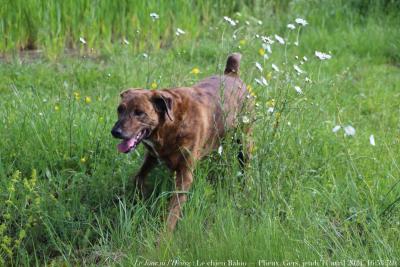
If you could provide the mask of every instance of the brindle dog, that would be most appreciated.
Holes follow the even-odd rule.
[[[120,93],[121,101],[118,107],[118,120],[110,133],[115,137],[123,140],[117,147],[120,152],[127,153],[135,149],[141,141],[147,149],[144,162],[134,179],[141,190],[145,190],[144,181],[149,172],[157,163],[159,158],[170,170],[176,173],[175,182],[176,191],[170,200],[167,222],[167,228],[171,233],[181,215],[182,204],[188,199],[185,193],[189,190],[193,181],[193,170],[196,161],[208,154],[214,149],[218,147],[221,139],[228,130],[237,126],[239,114],[245,105],[247,93],[246,86],[239,77],[239,70],[240,54],[234,53],[228,57],[224,75],[211,76],[190,87],[182,87],[155,91],[143,89],[129,89]]]

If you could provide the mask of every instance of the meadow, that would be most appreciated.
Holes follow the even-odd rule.
[[[229,260],[247,262],[247,266],[280,266],[290,263],[316,262],[315,266],[360,263],[371,266],[400,266],[400,46],[400,7],[397,1],[260,0],[246,1],[61,1],[17,0],[2,2],[0,12],[0,251],[0,266],[130,266],[175,261],[175,266],[202,262],[211,266],[227,266]],[[156,247],[155,242],[162,231],[169,198],[173,192],[172,175],[161,165],[149,175],[149,183],[155,187],[151,198],[140,199],[130,178],[142,163],[144,152],[142,145],[131,154],[119,154],[110,132],[115,120],[120,91],[130,87],[140,87],[152,90],[192,84],[211,74],[222,73],[227,55],[232,52],[242,53],[241,75],[257,105],[249,116],[253,122],[255,146],[250,164],[243,174],[236,159],[238,148],[231,136],[241,134],[239,130],[225,138],[221,149],[200,162],[194,172],[194,184],[174,235]],[[250,118],[240,117],[244,124]]]

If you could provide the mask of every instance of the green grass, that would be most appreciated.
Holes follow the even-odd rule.
[[[400,260],[399,223],[400,91],[400,34],[398,16],[384,8],[384,3],[395,6],[396,2],[386,1],[368,2],[355,1],[270,1],[238,1],[226,6],[222,2],[202,2],[190,10],[192,3],[184,1],[168,2],[99,2],[97,8],[89,8],[91,1],[81,1],[82,9],[73,2],[7,1],[0,20],[0,33],[7,37],[0,42],[4,58],[0,65],[0,257],[0,265],[131,265],[138,261],[215,261],[240,260],[256,264],[260,259],[281,264],[285,261],[340,261],[354,259],[371,260]],[[199,163],[194,173],[194,184],[184,209],[184,215],[171,239],[163,241],[159,249],[154,244],[163,228],[169,196],[172,192],[172,176],[162,165],[151,173],[148,181],[156,187],[153,194],[146,202],[139,199],[130,178],[143,161],[144,147],[127,155],[117,153],[110,131],[115,119],[120,90],[130,87],[150,88],[153,81],[161,88],[192,84],[204,77],[222,71],[227,54],[235,51],[242,53],[241,77],[255,91],[258,107],[253,112],[255,149],[253,159],[244,177],[237,177],[239,167],[235,156],[237,148],[228,138],[223,142],[223,154],[214,153]],[[285,28],[298,17],[304,18],[310,23],[299,32],[300,46],[273,44],[270,59],[265,60],[258,54],[263,42],[254,35],[281,35],[293,44],[298,32]],[[40,57],[32,58],[16,51],[27,44],[30,37],[43,52]],[[334,134],[332,127],[352,125],[356,130],[355,137],[344,136],[343,128]],[[320,61],[314,55],[315,50],[332,53],[332,60]],[[140,20],[143,36],[137,39],[129,28]],[[241,21],[233,28],[222,19],[225,14]],[[268,79],[269,86],[260,86],[254,81],[262,75]],[[184,29],[188,34],[177,37],[173,34],[176,26]],[[148,15],[155,10],[161,19],[153,23]],[[298,64],[306,73],[297,76],[292,64]],[[296,56],[307,56],[308,60],[302,66]],[[262,74],[254,67],[257,60],[264,68]],[[376,146],[370,145],[369,136],[374,134]],[[120,39],[126,37],[130,45],[120,45]],[[190,74],[195,66],[202,72],[198,75]],[[82,35],[88,41],[85,46],[78,42]],[[267,111],[273,100],[275,104],[272,115]],[[280,68],[279,74],[272,70],[272,62]],[[295,85],[302,87],[303,94],[296,94]],[[171,10],[175,7],[179,11],[175,17]],[[257,18],[264,20],[262,25],[257,24]],[[120,8],[126,12],[118,17]],[[304,82],[307,76],[314,82]]]

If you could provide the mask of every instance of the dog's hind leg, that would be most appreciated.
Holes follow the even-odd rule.
[[[252,136],[252,128],[248,127],[248,128],[244,129],[244,132],[241,137],[237,139],[237,143],[239,147],[238,155],[238,159],[240,166],[242,172],[244,172],[246,167],[249,165],[254,147]]]
[[[158,162],[157,158],[154,156],[149,152],[146,153],[145,159],[139,171],[134,177],[134,181],[137,187],[140,191],[143,197],[147,197],[148,195],[148,190],[145,184],[145,179],[151,170],[155,167]]]

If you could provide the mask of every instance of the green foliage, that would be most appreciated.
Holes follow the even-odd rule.
[[[224,1],[186,1],[182,0],[166,1],[134,1],[130,0],[116,1],[94,1],[90,0],[78,1],[74,0],[62,1],[25,0],[9,1],[4,0],[0,15],[0,35],[5,37],[0,41],[0,51],[7,52],[17,49],[46,49],[52,58],[65,49],[77,49],[83,52],[89,52],[91,48],[110,50],[112,45],[117,43],[121,44],[126,40],[130,43],[133,50],[154,49],[165,47],[170,47],[177,27],[184,27],[185,31],[193,33],[192,38],[196,37],[196,33],[200,31],[200,26],[218,17],[224,12],[233,13],[240,5],[240,1],[232,1],[228,3]],[[151,19],[150,14],[154,12],[158,15],[159,19]],[[81,43],[80,38],[84,38],[85,44]]]
[[[25,178],[21,177],[21,173],[17,171],[0,184],[0,241],[0,262],[3,266],[7,262],[13,263],[13,259],[17,256],[27,237],[37,227],[37,223],[40,219],[41,207],[42,201],[37,184],[37,174],[34,169],[30,178]]]

